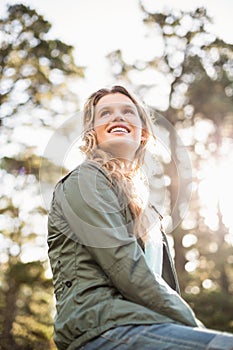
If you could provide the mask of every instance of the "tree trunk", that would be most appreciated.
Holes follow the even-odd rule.
[[[187,261],[185,257],[185,252],[184,248],[182,244],[182,240],[184,235],[183,231],[180,227],[181,220],[180,211],[180,197],[181,193],[185,190],[183,185],[185,185],[180,183],[181,178],[181,174],[179,172],[179,161],[176,154],[177,146],[176,133],[170,131],[170,140],[171,154],[172,156],[171,161],[166,167],[166,174],[170,177],[171,181],[169,188],[170,196],[171,217],[172,216],[174,230],[172,235],[174,240],[175,258],[175,263],[178,275],[178,276],[182,276],[185,272],[185,265]],[[182,283],[181,288],[182,290]]]
[[[9,290],[5,292],[5,307],[3,310],[3,331],[1,337],[2,350],[16,350],[19,348],[18,347],[14,340],[12,333],[12,328],[15,317],[16,311],[16,303],[18,290],[18,286],[14,279],[11,278],[13,277],[9,277],[8,283],[9,287]]]

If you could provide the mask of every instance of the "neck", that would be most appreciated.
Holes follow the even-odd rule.
[[[108,161],[113,161],[115,160],[118,164],[122,171],[125,175],[130,173],[135,170],[136,166],[135,165],[135,159],[131,160],[131,159],[125,157],[121,157],[117,156],[112,153],[108,152],[105,150],[98,148],[97,147],[94,153],[93,153],[91,157],[93,160],[97,160],[100,163],[104,162],[102,163],[104,164],[110,162]]]

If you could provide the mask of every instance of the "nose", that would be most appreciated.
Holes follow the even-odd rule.
[[[125,121],[126,120],[124,114],[123,114],[119,112],[118,112],[114,114],[112,122],[113,121],[114,122]]]

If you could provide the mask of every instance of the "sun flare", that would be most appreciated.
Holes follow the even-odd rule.
[[[233,218],[231,205],[233,194],[232,177],[233,179],[233,154],[229,152],[228,154],[223,155],[223,157],[217,159],[213,157],[209,159],[203,167],[199,174],[200,180],[198,191],[200,200],[202,207],[202,214],[205,218],[205,222],[208,227],[214,231],[216,231],[219,227],[219,218],[218,213],[220,212],[222,219],[223,223],[230,233],[233,233]]]

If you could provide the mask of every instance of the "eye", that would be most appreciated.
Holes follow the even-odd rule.
[[[101,110],[100,117],[104,117],[110,115],[110,110],[107,109],[102,111]]]
[[[123,112],[124,114],[131,115],[135,115],[135,111],[131,108],[125,108]]]

